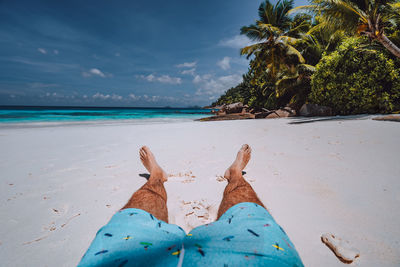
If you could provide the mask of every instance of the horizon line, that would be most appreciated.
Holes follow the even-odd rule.
[[[58,106],[42,105],[0,105],[0,109],[5,108],[94,108],[102,108],[129,109],[141,109],[139,108],[146,109],[203,109],[207,106],[196,106],[198,105],[183,107],[173,107],[166,105],[168,106],[158,107],[153,107],[149,106],[143,107],[136,106],[138,107],[129,106],[131,107],[119,106],[79,106],[71,105],[73,106],[63,105]]]

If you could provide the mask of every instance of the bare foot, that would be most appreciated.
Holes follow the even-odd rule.
[[[226,171],[224,175],[225,178],[229,181],[231,177],[238,175],[240,177],[242,176],[242,172],[248,163],[251,157],[251,148],[248,144],[244,144],[239,151],[235,160],[232,164]]]
[[[167,181],[167,174],[158,164],[153,154],[150,149],[146,146],[144,146],[139,150],[140,158],[145,168],[149,171],[150,175],[150,179],[160,179],[164,182]]]

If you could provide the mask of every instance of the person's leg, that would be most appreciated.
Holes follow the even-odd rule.
[[[250,159],[251,155],[251,149],[249,145],[245,144],[241,148],[237,154],[236,158],[232,165],[227,169],[224,175],[228,182],[228,184],[224,191],[223,198],[219,207],[217,219],[218,219],[230,208],[239,203],[246,202],[252,202],[260,205],[266,208],[263,204],[259,199],[250,184],[246,181],[242,175],[242,171],[246,166]]]
[[[112,266],[157,266],[174,267],[178,265],[183,240],[186,235],[183,229],[176,225],[166,223],[168,220],[168,215],[166,203],[167,198],[165,189],[163,184],[167,177],[166,174],[157,163],[151,151],[146,147],[140,148],[140,157],[145,167],[151,173],[147,183],[134,193],[126,205],[114,215],[109,222],[98,231],[93,241],[78,265],[79,267]]]
[[[167,174],[163,170],[157,163],[153,154],[148,147],[144,146],[139,150],[140,158],[143,164],[150,173],[150,177],[146,183],[140,189],[135,192],[127,203],[122,209],[133,208],[141,209],[146,211],[153,215],[158,219],[163,221],[168,222],[167,197],[166,191],[163,184],[167,179]]]
[[[242,171],[250,160],[251,148],[244,144],[238,153],[235,162],[225,171],[225,176],[228,180],[228,184],[225,189],[224,196],[218,211],[218,220],[209,224],[200,226],[192,230],[184,240],[184,253],[183,266],[264,266],[285,267],[292,266],[303,267],[302,262],[293,244],[282,228],[278,225],[259,199],[253,189],[243,178]]]

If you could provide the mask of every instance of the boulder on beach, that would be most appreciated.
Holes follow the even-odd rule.
[[[320,106],[316,104],[303,104],[299,112],[300,116],[304,116],[308,117],[315,116],[332,116],[333,114],[332,109],[329,107],[324,106]]]
[[[224,107],[221,110],[221,111],[226,113],[227,114],[238,113],[242,113],[243,109],[245,107],[242,102],[239,102],[235,103],[222,106]]]
[[[255,119],[262,119],[266,118],[270,113],[271,115],[271,112],[268,112],[264,111],[262,112],[258,112],[254,113],[255,117]]]

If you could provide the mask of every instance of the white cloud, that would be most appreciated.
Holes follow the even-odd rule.
[[[131,98],[133,100],[137,100],[141,98],[141,96],[136,96],[135,94],[131,93],[130,95],[129,93],[129,98]]]
[[[228,70],[231,66],[230,67],[230,62],[231,58],[229,57],[224,57],[223,59],[217,62],[217,65],[223,69],[224,70]]]
[[[193,78],[193,83],[200,83],[210,79],[212,76],[210,74],[206,74],[204,75],[195,75],[194,80]]]
[[[176,65],[176,67],[181,68],[191,68],[196,67],[197,63],[196,61],[192,62],[187,62],[180,64]]]
[[[203,80],[202,79],[200,75],[196,75],[193,80],[193,83],[199,83]]]
[[[148,96],[147,99],[148,102],[154,102],[167,101],[172,102],[176,100],[174,97],[166,96],[152,95],[154,96]]]
[[[117,57],[120,57],[120,53],[116,52],[118,53],[115,53],[116,58]]]
[[[157,80],[162,83],[177,84],[181,84],[181,78],[175,77],[171,77],[168,75],[163,75],[159,77],[158,76]]]
[[[111,98],[114,100],[122,100],[123,98],[123,97],[119,95],[113,94]]]
[[[156,75],[151,74],[146,76],[144,75],[137,76],[149,82],[157,82],[171,84],[180,84],[182,83],[182,79],[178,77],[172,77],[168,75],[154,76]]]
[[[43,97],[56,98],[60,99],[61,98],[69,98],[69,96],[61,94],[61,93],[54,92],[50,93],[52,92],[47,92],[43,95],[40,96]]]
[[[47,54],[47,51],[46,50],[42,48],[38,48],[37,50],[41,53],[43,54]]]
[[[90,69],[87,73],[86,71],[82,72],[82,76],[85,77],[98,76],[104,78],[108,76],[109,77],[113,76],[110,74],[106,74],[104,73],[100,70],[96,68],[94,68]]]
[[[57,54],[58,56],[59,52],[58,50],[54,50],[53,52],[56,56]]]
[[[207,76],[205,75],[199,79],[198,83],[202,84],[201,85],[196,92],[196,95],[202,95],[219,96],[225,91],[237,85],[241,82],[242,82],[242,76],[238,74],[234,74],[232,75],[222,76],[214,78],[211,78],[208,74]]]
[[[105,100],[110,98],[112,96],[108,95],[110,94],[104,95],[100,93],[96,93],[96,94],[92,96],[92,98],[97,99],[101,99]]]
[[[184,70],[180,73],[186,75],[190,75],[194,76],[195,74],[196,68],[194,68],[190,69]]]
[[[155,76],[152,74],[151,74],[147,76],[141,75],[140,77],[150,82],[153,82],[155,80]]]
[[[257,43],[250,40],[250,39],[243,35],[237,35],[227,39],[221,40],[219,43],[220,46],[228,47],[233,48],[241,48]]]
[[[123,97],[119,95],[115,94],[109,95],[111,94],[102,94],[98,92],[92,96],[92,98],[97,99],[105,100],[109,99],[116,100],[118,101],[123,99]]]
[[[134,94],[129,94],[129,96],[131,99],[132,100],[136,100],[141,99],[144,101],[153,103],[158,102],[176,102],[180,99],[173,98],[175,97],[167,96],[153,95],[149,95],[145,94],[141,96],[138,96]]]
[[[103,72],[96,68],[92,68],[90,71],[90,73],[104,78],[105,76],[105,74]]]

